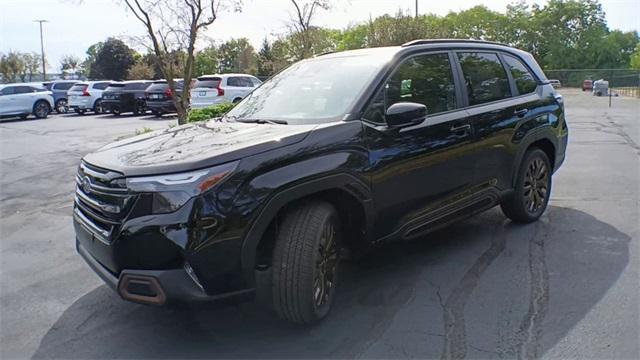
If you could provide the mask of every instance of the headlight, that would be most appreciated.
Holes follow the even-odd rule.
[[[198,170],[190,172],[144,177],[132,177],[126,179],[126,186],[130,191],[138,193],[150,193],[152,197],[152,212],[155,214],[166,213],[175,211],[185,204],[191,198],[209,190],[233,172],[237,166],[238,162],[233,162],[211,168]]]

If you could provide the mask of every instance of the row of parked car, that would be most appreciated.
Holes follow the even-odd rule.
[[[176,85],[175,94],[170,88],[166,80],[137,80],[120,82],[108,81],[85,81],[63,80],[44,83],[20,83],[0,85],[0,116],[19,116],[24,119],[33,114],[36,118],[45,118],[53,111],[64,113],[72,111],[81,115],[87,112],[100,113],[111,113],[118,116],[123,113],[144,114],[150,111],[159,117],[167,113],[175,112],[174,97],[180,97],[184,88],[183,79],[173,79]],[[190,85],[191,108],[201,108],[225,102],[237,102],[241,100],[262,82],[255,77],[247,74],[224,74],[220,75],[205,75],[193,80]]]

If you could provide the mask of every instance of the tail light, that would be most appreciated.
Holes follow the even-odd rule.
[[[220,85],[221,81],[220,81],[217,86],[216,88],[218,92],[218,96],[223,96],[224,94],[224,89],[220,88]]]
[[[172,96],[172,92],[171,88],[167,88],[164,93],[165,96],[169,98],[173,97]]]
[[[87,89],[89,88],[87,87],[85,88],[84,88],[82,96],[91,96]]]

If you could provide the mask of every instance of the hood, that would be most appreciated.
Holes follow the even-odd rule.
[[[203,168],[239,159],[262,152],[293,144],[302,140],[317,125],[287,125],[253,124],[212,120],[205,123],[190,124],[138,136],[115,142],[85,156],[83,160],[95,166],[120,172],[127,176],[151,175],[187,171]]]

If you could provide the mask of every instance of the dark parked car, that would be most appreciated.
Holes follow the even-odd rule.
[[[56,112],[60,114],[68,112],[68,102],[67,91],[79,80],[56,80],[58,81],[47,82],[43,83],[46,89],[53,93],[54,103],[54,108]]]
[[[183,88],[183,79],[174,79],[177,94],[174,94],[170,88],[168,82],[165,80],[154,81],[146,90],[146,101],[147,107],[155,116],[160,117],[166,113],[175,113],[176,111],[174,100],[174,96],[180,97],[179,91],[182,92]]]
[[[266,81],[222,118],[168,129],[116,142],[84,157],[78,169],[74,217],[77,250],[96,273],[126,300],[159,305],[174,301],[198,301],[256,294],[270,304],[282,318],[298,323],[312,323],[326,316],[334,299],[341,250],[347,248],[355,254],[375,244],[423,237],[434,230],[498,205],[515,222],[530,223],[542,216],[550,197],[552,175],[564,161],[568,133],[563,103],[530,53],[497,44],[471,41],[418,40],[396,47],[366,49],[329,54],[298,62]]]
[[[145,95],[145,91],[152,83],[152,81],[141,80],[137,80],[133,81],[117,82],[112,83],[106,88],[102,94],[102,106],[105,111],[113,113],[115,115],[119,115],[123,113],[131,112],[137,115],[146,113],[147,109]]]

